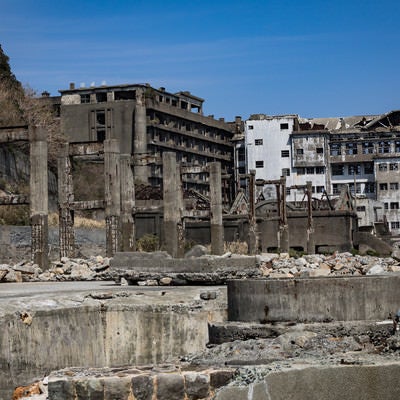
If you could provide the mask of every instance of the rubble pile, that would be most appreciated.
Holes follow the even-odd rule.
[[[99,256],[94,256],[87,259],[72,259],[62,256],[61,260],[53,262],[48,271],[43,271],[38,265],[31,262],[22,261],[14,265],[0,264],[0,282],[27,282],[66,281],[81,281],[104,280],[114,280],[109,272],[110,262],[110,258]]]
[[[310,255],[305,255],[297,258],[290,257],[288,253],[274,254],[265,253],[258,256],[260,268],[264,277],[275,278],[304,278],[351,275],[357,276],[366,275],[377,275],[395,272],[400,272],[400,260],[391,257],[383,258],[366,255],[353,255],[350,253],[347,252],[343,253],[335,253],[331,255],[316,254]]]
[[[375,275],[400,272],[400,260],[394,257],[382,258],[368,255],[362,256],[349,253],[335,253],[331,255],[316,254],[312,255],[304,255],[300,257],[290,257],[288,253],[277,254],[273,253],[263,253],[257,256],[257,268],[232,268],[228,271],[216,268],[212,273],[203,273],[203,277],[196,277],[198,283],[207,282],[214,282],[214,284],[224,284],[226,279],[267,278],[305,278],[335,276],[348,276]],[[70,258],[64,257],[57,261],[53,261],[49,269],[44,271],[36,264],[25,260],[14,265],[0,264],[0,282],[71,281],[113,280],[120,282],[121,275],[110,267],[110,258],[99,256],[94,256],[87,258]],[[191,284],[191,280],[183,273],[173,275],[162,271],[145,272],[138,270],[135,274],[134,284],[146,286]],[[229,253],[222,256],[201,255],[200,257],[191,257],[191,259],[199,259],[206,258],[218,264],[218,259],[237,261],[238,257],[245,260],[247,256],[239,256]],[[121,283],[127,283],[124,278]]]

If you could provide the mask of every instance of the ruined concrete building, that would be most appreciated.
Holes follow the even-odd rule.
[[[193,189],[208,196],[207,172],[200,168],[211,162],[217,161],[221,163],[223,178],[223,200],[226,204],[232,200],[233,164],[233,147],[230,141],[236,129],[234,123],[228,123],[221,119],[217,120],[212,116],[203,116],[203,104],[204,100],[187,92],[169,93],[163,88],[156,89],[147,84],[133,84],[125,85],[75,88],[71,83],[69,90],[61,90],[61,118],[62,130],[72,143],[102,142],[106,139],[116,138],[121,142],[121,153],[134,155],[135,171],[134,175],[137,182],[160,186],[162,182],[162,152],[171,151],[176,153],[178,162],[183,165],[198,166],[198,171],[183,175],[184,190]]]
[[[240,156],[246,155],[246,171],[256,170],[256,179],[271,180],[286,176],[286,193],[288,201],[295,202],[304,200],[304,187],[307,181],[312,181],[313,197],[322,198],[327,195],[332,198],[339,195],[343,187],[348,186],[355,199],[360,226],[373,228],[384,222],[393,234],[400,234],[400,215],[399,211],[400,195],[399,187],[400,139],[400,111],[392,111],[383,115],[369,116],[357,116],[345,118],[325,118],[303,119],[296,115],[270,116],[261,114],[253,115],[245,122],[245,138],[242,143],[236,144],[236,154]],[[274,188],[265,186],[260,196],[266,199],[275,197]],[[244,168],[238,162],[235,168]]]

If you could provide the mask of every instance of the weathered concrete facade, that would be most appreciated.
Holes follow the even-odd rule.
[[[176,152],[178,162],[203,166],[211,162],[220,162],[223,175],[233,177],[233,147],[230,141],[236,129],[234,123],[229,124],[222,120],[216,120],[211,116],[204,116],[202,111],[203,99],[184,91],[174,94],[166,92],[164,88],[156,89],[148,85],[135,84],[131,85],[107,86],[75,89],[74,85],[68,90],[61,90],[61,121],[62,131],[72,143],[99,142],[113,138],[120,140],[121,152],[133,154],[135,161],[135,180],[161,186],[163,169],[161,158],[164,151]],[[209,190],[205,173],[185,176],[184,185],[186,189],[194,189],[207,195]],[[222,186],[223,200],[226,204],[233,196],[229,180],[224,178]]]

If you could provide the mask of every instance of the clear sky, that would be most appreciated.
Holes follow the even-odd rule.
[[[204,112],[231,120],[237,115],[248,118],[250,114],[261,113],[272,115],[293,113],[305,117],[327,117],[383,113],[400,107],[400,43],[400,0],[249,0],[245,1],[229,0],[176,1],[172,0],[96,0],[0,0],[0,43],[10,59],[11,68],[18,79],[39,92],[46,90],[58,96],[58,89],[68,89],[69,83],[92,85],[132,83],[149,83],[155,87],[164,86],[170,93],[185,90],[205,99]]]

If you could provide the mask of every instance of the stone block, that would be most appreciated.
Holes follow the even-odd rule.
[[[153,377],[149,375],[138,375],[131,378],[132,385],[132,389],[135,400],[151,400],[153,396]]]
[[[253,400],[271,400],[271,398],[268,393],[266,384],[264,383],[255,383],[250,386],[248,399]]]
[[[75,395],[75,386],[73,381],[65,378],[54,378],[49,380],[48,389],[48,395],[49,399],[54,400],[75,400],[76,396]]]
[[[104,400],[104,392],[103,383],[98,379],[82,379],[75,382],[76,400]]]
[[[209,395],[210,385],[210,378],[208,375],[196,373],[191,372],[184,375],[185,379],[186,395],[189,400],[196,400],[205,398]]]
[[[157,382],[157,400],[183,400],[185,395],[184,386],[184,380],[182,375],[175,373],[170,374],[166,373],[162,373],[156,376]]]
[[[228,369],[224,370],[219,370],[211,371],[209,375],[210,375],[210,383],[211,387],[216,388],[218,388],[227,385],[231,380],[235,372],[235,371],[231,369]]]
[[[112,377],[108,378],[105,378],[102,380],[104,385],[104,400],[124,400],[128,399],[131,389],[131,378],[127,377],[122,378],[118,377]]]

